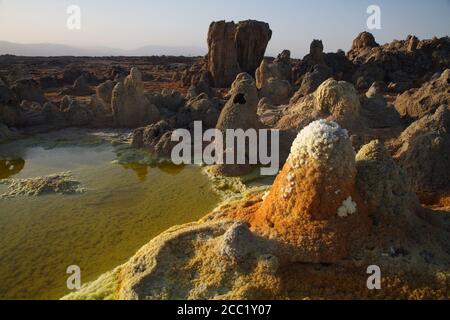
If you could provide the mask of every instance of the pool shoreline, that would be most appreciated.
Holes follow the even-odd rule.
[[[0,229],[4,236],[0,243],[1,299],[57,299],[69,292],[64,286],[68,276],[65,271],[68,265],[80,263],[83,283],[94,280],[112,268],[126,261],[140,247],[172,226],[198,220],[218,205],[223,199],[213,191],[212,183],[199,166],[172,166],[166,163],[150,164],[148,158],[133,164],[120,159],[120,151],[127,147],[122,131],[115,135],[115,130],[65,129],[60,131],[24,139],[0,145],[0,160],[8,157],[8,148],[15,145],[10,154],[22,156],[24,163],[21,169],[7,178],[22,179],[58,173],[71,169],[74,179],[79,180],[87,192],[71,195],[49,194],[38,196],[19,196],[8,199],[0,199],[3,209],[0,215]]]

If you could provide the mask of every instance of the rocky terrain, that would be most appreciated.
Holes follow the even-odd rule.
[[[203,129],[280,129],[280,157],[284,166],[269,188],[238,187],[235,195],[198,223],[174,227],[151,241],[126,263],[66,298],[165,299],[250,299],[405,298],[410,299],[449,298],[450,232],[450,41],[448,37],[421,40],[414,36],[382,45],[367,31],[357,35],[349,52],[326,53],[321,39],[312,41],[309,54],[301,59],[293,59],[287,49],[275,57],[265,57],[265,49],[273,35],[268,23],[250,20],[236,23],[221,21],[210,23],[207,40],[209,52],[206,57],[77,58],[69,57],[41,58],[0,56],[0,142],[65,127],[108,128],[133,128],[132,147],[146,152],[155,158],[169,158],[174,145],[170,135],[178,127],[193,131],[194,121],[203,121]],[[226,185],[254,173],[255,165],[216,165],[206,169],[212,178]],[[383,270],[383,291],[365,290],[365,267],[378,264]]]

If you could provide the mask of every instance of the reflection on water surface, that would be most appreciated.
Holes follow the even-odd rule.
[[[39,299],[44,298],[58,298],[66,294],[66,268],[70,265],[78,265],[81,269],[82,282],[90,281],[129,259],[139,248],[161,232],[175,225],[197,220],[217,205],[219,198],[212,192],[210,183],[197,166],[176,166],[165,164],[151,166],[137,163],[113,164],[119,146],[98,138],[103,136],[101,132],[79,131],[59,133],[0,146],[0,178],[23,179],[67,171],[87,189],[86,193],[73,195],[48,195],[36,197],[20,197],[0,199],[0,299],[11,298]],[[8,186],[0,184],[0,195]],[[55,134],[60,142],[54,139]]]

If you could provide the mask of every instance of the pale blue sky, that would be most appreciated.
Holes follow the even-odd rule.
[[[292,50],[293,56],[301,57],[307,52],[312,39],[323,39],[326,51],[334,51],[340,48],[348,50],[354,37],[360,32],[367,29],[366,22],[368,16],[366,12],[367,7],[372,4],[380,5],[382,12],[382,29],[373,32],[378,42],[383,43],[396,39],[404,39],[409,34],[415,34],[420,38],[449,35],[450,26],[450,0],[409,1],[405,0],[311,0],[307,1],[295,0],[145,0],[0,0],[0,40],[22,43],[40,43],[45,42],[65,44],[76,46],[105,46],[126,49],[132,49],[147,45],[192,46],[206,47],[206,36],[209,23],[214,20],[235,20],[256,19],[268,22],[274,32],[267,53],[273,55],[286,48]],[[80,5],[82,12],[82,29],[78,31],[69,31],[66,27],[67,14],[65,9],[72,4]]]

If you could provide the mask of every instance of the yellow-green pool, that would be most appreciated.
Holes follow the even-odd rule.
[[[197,220],[214,208],[219,201],[219,197],[212,191],[210,183],[197,166],[150,165],[139,163],[118,164],[113,162],[117,155],[118,146],[103,138],[103,132],[76,130],[68,130],[0,145],[0,178],[30,178],[68,171],[87,189],[85,193],[70,195],[51,194],[31,197],[0,198],[0,299],[57,299],[70,292],[67,288],[66,281],[69,276],[66,272],[67,266],[74,265],[80,266],[82,283],[94,280],[100,275],[127,261],[138,249],[161,232],[175,225]],[[0,195],[6,191],[7,186],[0,184]]]

